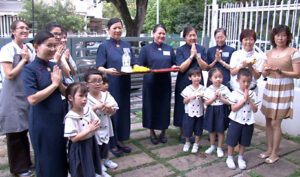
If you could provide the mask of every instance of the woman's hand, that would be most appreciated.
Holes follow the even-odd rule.
[[[61,71],[57,65],[56,64],[53,68],[53,70],[51,74],[51,78],[52,84],[53,84],[58,87],[62,81],[62,75]]]
[[[26,63],[30,61],[29,59],[30,57],[28,49],[26,45],[23,45],[23,48],[21,50],[21,58],[26,61]]]
[[[109,69],[105,69],[105,72],[111,75],[113,75],[118,76],[122,74],[114,68],[107,68]]]
[[[65,46],[62,45],[58,46],[58,48],[54,56],[54,61],[59,64],[61,64],[61,59],[62,55],[64,52],[64,47]]]
[[[65,52],[65,56],[66,62],[70,63],[69,62],[70,54],[70,49],[66,49]]]
[[[240,67],[245,68],[250,64],[246,61],[243,61],[242,64],[243,65]]]
[[[190,58],[192,58],[196,57],[197,53],[197,51],[195,43],[193,43],[191,47],[191,53]]]
[[[171,68],[180,69],[180,66],[174,65],[172,65]]]
[[[221,62],[222,61],[221,54],[220,50],[218,49],[216,50],[215,59],[216,61]]]

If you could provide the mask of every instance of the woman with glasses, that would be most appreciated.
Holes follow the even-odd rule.
[[[256,90],[256,81],[261,75],[263,67],[263,64],[266,57],[264,53],[260,53],[255,51],[254,46],[256,39],[256,32],[250,29],[246,29],[241,32],[240,37],[240,41],[242,44],[243,48],[234,52],[230,60],[230,71],[231,75],[230,84],[232,90],[236,90],[239,89],[239,84],[237,81],[237,74],[240,69],[245,68],[249,68],[251,71],[253,75],[252,81],[249,88],[251,90]]]
[[[0,97],[0,122],[1,132],[5,132],[7,139],[7,146],[10,171],[12,174],[22,176],[30,176],[34,174],[30,170],[30,166],[32,165],[30,157],[30,147],[27,134],[28,132],[28,113],[29,107],[23,87],[23,83],[21,77],[21,71],[23,67],[34,59],[34,50],[24,43],[29,34],[29,28],[27,23],[22,20],[16,20],[11,25],[12,41],[4,46],[2,48],[0,54],[1,69],[3,77],[3,88]]]
[[[130,131],[130,89],[131,79],[130,75],[122,75],[120,71],[122,66],[122,57],[126,52],[130,60],[130,65],[132,66],[136,64],[135,56],[129,43],[121,40],[121,37],[123,29],[123,24],[121,20],[117,18],[113,18],[108,21],[107,30],[110,36],[110,39],[103,42],[99,47],[97,53],[96,62],[96,66],[100,72],[107,73],[109,82],[109,91],[117,102],[119,106],[119,110],[111,117],[114,129],[114,137],[110,141],[110,149],[113,154],[118,157],[124,152],[127,153],[131,152],[131,148],[127,146],[124,142],[129,139]]]
[[[57,50],[52,60],[51,61],[55,62],[59,65],[61,70],[62,70],[63,74],[66,79],[71,77],[71,71],[67,65],[66,60],[66,54],[65,45],[62,37],[63,35],[63,30],[61,25],[55,22],[51,22],[47,24],[44,26],[45,30],[53,34],[56,42],[57,48]]]
[[[30,105],[29,118],[29,131],[33,148],[34,148],[36,169],[36,175],[39,177],[67,177],[67,165],[66,144],[66,140],[64,137],[64,118],[66,111],[66,106],[60,95],[65,95],[66,85],[63,81],[62,71],[61,71],[56,63],[50,61],[56,53],[57,47],[54,35],[47,31],[41,31],[34,37],[34,45],[37,54],[34,61],[24,67],[22,71],[22,77],[27,98]]]

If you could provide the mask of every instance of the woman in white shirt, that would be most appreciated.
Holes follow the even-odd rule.
[[[246,29],[241,32],[240,37],[240,41],[242,44],[243,48],[240,50],[235,51],[232,55],[230,62],[230,71],[231,75],[230,84],[232,89],[235,90],[239,88],[239,86],[237,80],[237,74],[240,69],[245,68],[249,68],[253,74],[253,76],[251,84],[249,89],[251,90],[255,90],[256,86],[256,81],[261,75],[264,61],[266,57],[265,54],[256,52],[254,49],[254,45],[256,40],[256,34],[254,30],[248,29]]]
[[[0,125],[1,129],[0,132],[6,133],[10,172],[15,175],[20,176],[28,176],[32,175],[30,168],[31,165],[29,140],[27,136],[28,130],[28,115],[29,107],[23,87],[23,83],[20,74],[23,67],[34,59],[35,53],[31,45],[25,44],[24,41],[28,38],[29,32],[28,24],[24,21],[20,20],[16,20],[11,25],[12,41],[1,48],[0,57],[3,87],[0,96]]]

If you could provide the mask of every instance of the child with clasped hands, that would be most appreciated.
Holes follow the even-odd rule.
[[[198,152],[200,137],[202,135],[203,129],[203,123],[204,105],[202,99],[204,90],[205,90],[204,86],[200,85],[201,77],[201,69],[198,67],[193,67],[195,68],[191,68],[188,72],[189,76],[189,81],[190,79],[193,83],[189,85],[182,91],[181,95],[182,95],[184,99],[183,101],[185,105],[185,113],[183,119],[183,136],[185,137],[186,141],[185,146],[184,144],[183,150],[184,152],[188,152],[190,148],[191,144],[190,142],[190,138],[194,133],[195,135],[195,142],[193,145],[191,153],[196,153]]]
[[[226,142],[228,146],[228,156],[226,162],[229,169],[235,169],[236,167],[233,156],[234,147],[238,144],[240,145],[239,148],[238,165],[241,170],[246,169],[246,162],[243,157],[244,153],[246,147],[250,146],[251,141],[253,133],[255,120],[254,117],[254,113],[257,112],[258,106],[258,102],[256,102],[256,96],[255,92],[249,89],[252,79],[252,73],[248,68],[240,69],[237,75],[237,81],[241,87],[237,90],[233,91],[228,100],[231,105],[232,110],[229,116],[231,120],[229,125]]]
[[[73,83],[68,86],[66,92],[66,96],[67,100],[71,103],[71,109],[65,117],[65,127],[64,136],[70,139],[68,156],[69,158],[69,165],[71,176],[81,177],[90,176],[96,176],[96,174],[101,174],[100,155],[95,136],[95,131],[99,130],[100,121],[96,114],[91,108],[85,107],[87,100],[88,88],[84,85],[80,83]]]

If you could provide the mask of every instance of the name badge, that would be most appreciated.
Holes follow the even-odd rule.
[[[198,55],[201,59],[201,53],[198,53]]]
[[[130,53],[130,48],[123,48],[123,52],[126,53]]]
[[[222,52],[222,57],[229,57],[229,52]]]
[[[170,56],[170,51],[163,51],[163,55],[168,56]]]

